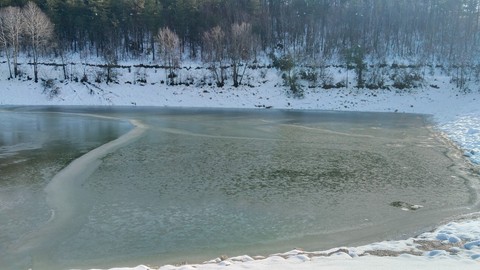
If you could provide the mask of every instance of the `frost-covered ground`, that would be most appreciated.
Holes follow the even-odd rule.
[[[273,69],[248,71],[246,82],[249,86],[218,88],[210,85],[208,70],[202,69],[184,69],[180,74],[184,81],[190,81],[189,85],[169,86],[162,82],[163,71],[143,68],[125,69],[118,73],[117,83],[106,84],[93,82],[94,71],[84,71],[79,65],[69,67],[69,75],[80,77],[82,73],[88,74],[92,82],[82,83],[69,80],[61,81],[61,71],[53,67],[41,69],[41,77],[54,79],[54,86],[45,93],[42,83],[35,83],[29,80],[6,80],[0,77],[0,105],[63,105],[137,106],[202,107],[233,108],[331,110],[410,113],[419,113],[432,115],[437,127],[462,148],[478,172],[480,163],[480,89],[473,84],[468,93],[458,91],[450,82],[450,78],[439,73],[426,77],[428,86],[411,90],[371,90],[357,89],[353,87],[329,90],[305,88],[305,97],[300,99],[289,96],[282,85],[280,75]],[[433,269],[480,269],[480,215],[475,214],[440,227],[436,231],[423,234],[417,237],[401,241],[377,243],[361,247],[351,248],[338,248],[321,252],[308,252],[297,250],[264,258],[254,258],[247,256],[214,260],[205,264],[177,266],[164,266],[160,269],[298,269]],[[346,74],[332,70],[337,80]],[[6,77],[6,68],[4,63],[0,68],[1,74]],[[56,95],[47,94],[52,89],[58,90]],[[144,265],[133,269],[150,269]]]

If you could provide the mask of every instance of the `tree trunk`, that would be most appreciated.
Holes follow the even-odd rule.
[[[38,68],[37,64],[38,65],[36,60],[35,59],[33,64],[34,70],[34,82],[37,83],[38,83]]]
[[[14,71],[14,76],[16,79],[19,74],[18,67],[18,50],[16,49],[14,49],[13,61]]]
[[[232,65],[232,69],[233,85],[234,87],[238,87],[239,86],[238,79],[238,63],[234,62]]]
[[[12,79],[13,78],[12,74],[11,63],[10,54],[8,50],[7,46],[5,46],[6,57],[7,59],[7,63],[9,71],[9,79]]]

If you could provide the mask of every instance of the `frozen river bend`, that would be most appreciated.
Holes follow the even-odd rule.
[[[429,117],[404,114],[271,111],[132,109],[94,109],[78,108],[47,110],[40,108],[33,111],[9,110],[1,115],[16,120],[1,129],[4,140],[2,147],[2,166],[12,172],[2,176],[0,218],[1,238],[7,245],[0,249],[2,265],[38,269],[90,268],[146,263],[160,265],[185,261],[201,261],[223,254],[268,254],[298,247],[317,250],[346,245],[367,243],[388,238],[403,238],[428,229],[449,216],[473,211],[477,207],[476,176],[472,174],[460,151],[451,146],[443,137],[431,130]],[[37,147],[22,147],[22,135],[42,133]],[[25,171],[19,167],[26,161],[38,166]],[[41,150],[48,151],[51,162],[45,165],[45,154],[34,154]],[[66,154],[58,144],[61,140],[70,145]],[[55,137],[48,133],[69,130],[68,134]],[[31,123],[44,123],[31,132]],[[81,136],[69,144],[68,136]],[[128,119],[137,119],[133,127],[129,126]],[[18,135],[9,134],[19,129]],[[102,127],[93,127],[89,121]],[[92,130],[102,130],[98,135]],[[96,116],[79,115],[86,113]],[[125,119],[120,121],[107,118]]]

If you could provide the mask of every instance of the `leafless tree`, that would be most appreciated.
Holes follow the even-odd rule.
[[[176,76],[175,69],[179,68],[181,59],[180,46],[180,41],[178,35],[176,34],[167,27],[160,29],[157,35],[157,39],[159,43],[159,50],[163,57],[163,61],[165,66],[168,71],[167,77],[170,79],[170,83],[173,84]]]
[[[208,63],[210,69],[215,77],[216,83],[218,87],[223,87],[226,77],[225,73],[226,45],[225,34],[221,27],[217,26],[208,31],[204,32],[202,37],[204,48],[203,46],[202,57],[204,62]]]
[[[48,45],[53,36],[54,27],[52,23],[48,17],[40,9],[36,4],[32,2],[28,2],[26,6],[22,10],[24,24],[25,35],[29,43],[33,60],[34,72],[34,78],[35,82],[38,82],[38,62],[40,51],[41,49],[45,49]]]
[[[8,41],[6,26],[4,16],[5,10],[1,10],[0,13],[0,43],[3,48],[5,52],[6,57],[9,70],[9,78],[12,78],[12,73],[10,59],[9,42]]]
[[[10,74],[10,78],[15,77],[19,74],[18,67],[18,56],[20,49],[20,38],[22,34],[23,28],[23,22],[21,14],[21,9],[18,7],[7,7],[0,10],[0,41],[5,51],[6,56]],[[13,77],[12,75],[11,64],[11,60],[13,60]]]
[[[229,47],[229,56],[231,61],[232,69],[232,75],[234,86],[237,87],[240,85],[246,70],[249,61],[252,57],[253,46],[252,48],[253,41],[252,30],[251,24],[247,23],[233,23],[231,30],[231,35]],[[241,72],[239,71],[243,65],[243,71]]]

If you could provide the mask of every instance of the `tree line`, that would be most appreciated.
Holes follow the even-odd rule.
[[[245,63],[252,61],[260,54],[283,58],[307,65],[318,66],[328,63],[342,63],[354,66],[361,84],[363,65],[370,64],[385,64],[391,59],[398,59],[415,64],[471,66],[478,64],[478,53],[480,22],[480,0],[234,0],[33,0],[34,4],[45,14],[53,29],[50,45],[56,44],[50,52],[60,56],[67,52],[71,52],[102,57],[110,64],[122,59],[161,60],[166,66],[175,67],[183,57],[199,59],[208,64],[219,85],[224,83],[226,76],[224,68],[228,66],[231,70],[234,85],[241,84]],[[18,41],[2,41],[5,53],[14,57],[18,50],[28,50],[33,56],[34,62],[45,39],[32,37],[33,33],[25,30]],[[24,14],[31,3],[26,0],[0,0],[2,26],[7,22],[12,9]],[[13,16],[24,19],[18,21],[20,28],[26,28],[31,16]],[[8,29],[8,23],[1,30],[10,35],[15,35],[15,29]],[[171,69],[168,75],[175,76]]]

